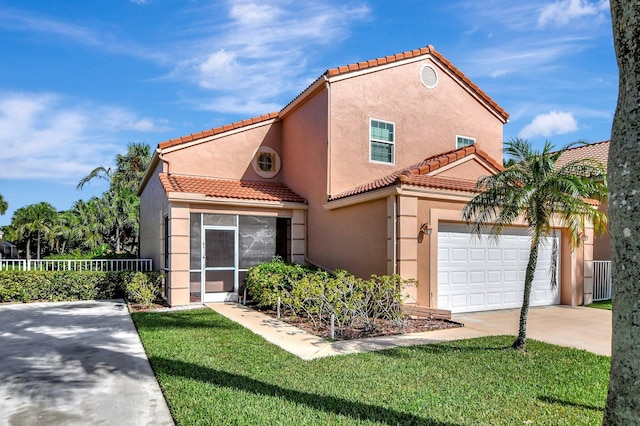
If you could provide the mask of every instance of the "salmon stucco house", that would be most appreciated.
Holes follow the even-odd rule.
[[[278,255],[291,262],[313,264],[329,270],[343,268],[359,276],[396,273],[407,279],[417,279],[419,285],[408,290],[411,299],[420,305],[459,312],[518,307],[522,299],[523,276],[528,256],[529,240],[523,227],[512,227],[497,245],[471,239],[459,216],[463,206],[473,195],[474,182],[479,177],[502,169],[503,127],[509,115],[432,46],[327,70],[282,110],[160,143],[141,186],[141,256],[150,258],[167,274],[165,293],[170,305],[236,300],[248,268]],[[547,274],[551,248],[541,254],[532,296],[532,305],[583,303],[585,277],[582,260],[592,256],[592,235],[583,248],[571,254],[566,234],[559,229],[553,238],[560,238],[560,290],[551,291]]]

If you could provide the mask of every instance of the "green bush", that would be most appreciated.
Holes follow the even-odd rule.
[[[293,316],[304,314],[314,322],[327,321],[333,314],[339,332],[343,327],[357,325],[367,329],[375,329],[379,320],[390,320],[404,326],[406,319],[402,307],[404,297],[403,290],[408,283],[398,275],[386,276],[373,275],[368,280],[357,278],[346,271],[340,270],[331,273],[283,263],[279,258],[271,262],[261,264],[249,269],[246,282],[249,294],[260,306],[274,308],[279,297],[281,302],[281,307],[290,312]]]
[[[140,272],[136,272],[126,283],[126,289],[127,297],[133,302],[147,307],[151,306],[160,295],[160,291],[162,276],[161,274],[151,274]]]
[[[127,283],[133,278],[134,272],[130,271],[116,272],[88,271],[0,271],[0,302],[68,301],[120,298],[125,296]],[[159,273],[155,272],[149,272],[150,280],[154,282]]]

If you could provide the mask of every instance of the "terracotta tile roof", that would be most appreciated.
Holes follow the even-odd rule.
[[[159,173],[158,176],[166,193],[176,192],[202,194],[210,197],[225,198],[248,200],[267,201],[291,202],[306,203],[305,199],[300,196],[283,184],[278,183],[247,181],[215,179],[203,177],[187,176],[163,173]]]
[[[435,176],[413,175],[411,177],[407,177],[401,174],[400,179],[402,183],[415,186],[458,191],[469,192],[475,192],[476,181],[450,178],[440,178]]]
[[[438,60],[441,64],[455,75],[466,84],[471,91],[474,92],[496,110],[505,121],[509,118],[509,114],[476,85],[462,72],[450,62],[431,45],[418,49],[362,62],[341,66],[327,70],[325,74],[328,78],[360,70],[366,69],[420,56],[425,55],[430,55]]]
[[[558,167],[565,165],[572,161],[585,158],[592,158],[602,162],[606,171],[608,162],[608,156],[610,141],[603,141],[595,143],[571,148],[565,151],[560,157],[556,163]]]
[[[158,148],[162,149],[178,145],[225,132],[255,124],[272,119],[277,118],[278,114],[277,112],[271,112],[271,113],[235,122],[211,129],[172,139],[158,144]]]
[[[473,190],[473,188],[469,189],[469,183],[475,184],[475,182],[464,180],[448,178],[441,178],[430,176],[424,176],[448,164],[452,163],[465,157],[474,154],[480,157],[492,166],[497,170],[502,170],[503,166],[493,160],[485,153],[474,145],[465,147],[440,154],[427,158],[420,162],[394,172],[386,176],[356,187],[329,198],[330,201],[335,200],[401,183],[445,189],[460,190]]]

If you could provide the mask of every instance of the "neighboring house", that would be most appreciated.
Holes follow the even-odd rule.
[[[0,258],[11,259],[18,259],[18,252],[17,247],[13,244],[7,241],[3,238],[0,238]]]
[[[601,162],[604,166],[606,172],[608,164],[608,156],[610,141],[604,141],[595,143],[571,148],[564,152],[562,156],[558,159],[558,165],[563,165],[571,161],[586,158],[592,158]],[[595,236],[593,243],[593,260],[611,260],[611,250],[610,235],[608,229],[602,236]],[[606,203],[599,205],[600,210],[607,213],[608,207]]]
[[[460,218],[461,208],[471,199],[477,178],[502,169],[503,129],[509,115],[432,46],[420,49],[328,70],[280,111],[160,143],[141,186],[141,256],[151,258],[167,275],[165,295],[171,305],[236,299],[248,268],[277,254],[291,262],[310,263],[330,270],[341,268],[360,276],[396,273],[407,279],[417,279],[419,286],[407,290],[412,300],[420,305],[458,312],[520,307],[530,240],[521,226],[508,229],[498,246],[486,239],[474,241]],[[547,272],[551,256],[550,247],[541,251],[531,305],[558,304],[578,305],[583,301],[583,255],[591,256],[589,249],[570,252],[567,235],[558,229],[562,270],[559,290],[551,291]]]

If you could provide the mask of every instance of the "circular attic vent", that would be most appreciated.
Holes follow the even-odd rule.
[[[425,87],[429,89],[433,89],[437,86],[438,82],[438,76],[434,68],[430,65],[422,65],[420,72],[420,78],[422,83]]]

